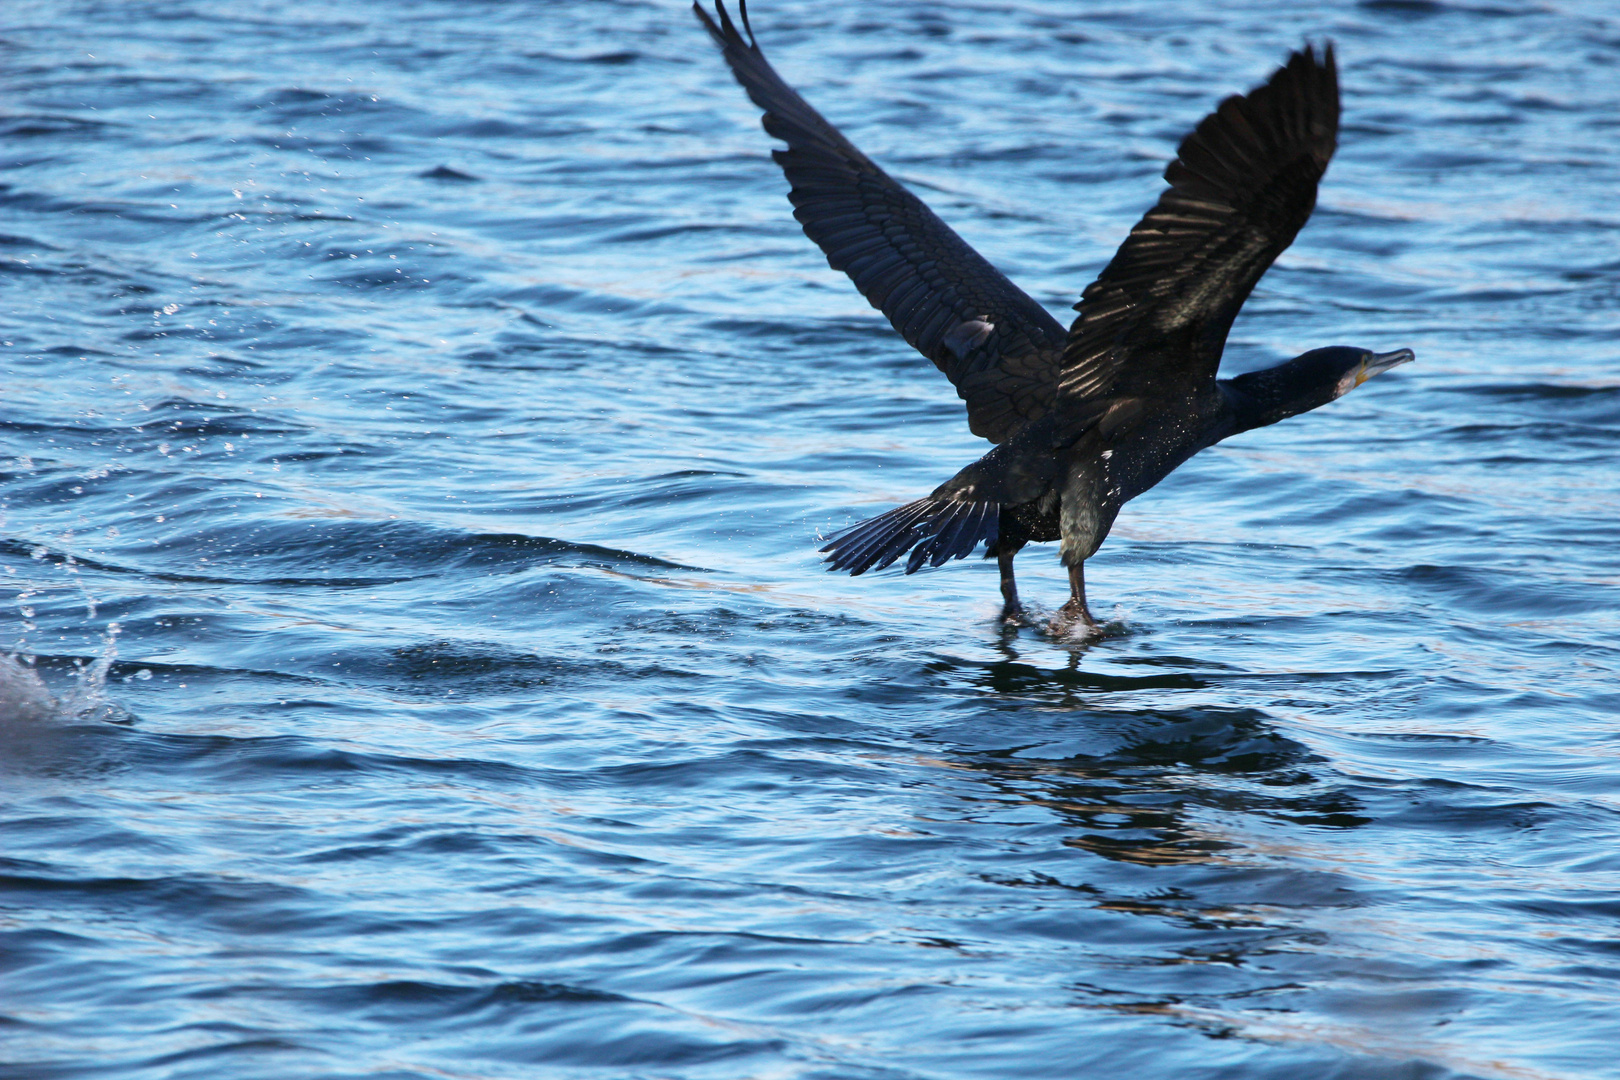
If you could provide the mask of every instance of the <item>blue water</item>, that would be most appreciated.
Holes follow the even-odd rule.
[[[681,1],[228,3],[11,1],[0,38],[0,650],[0,842],[0,1072],[9,1078],[815,1078],[1593,1078],[1620,1075],[1620,212],[1620,10],[1607,2],[1162,0],[1158,3],[758,0],[753,23],[786,78],[1060,317],[1153,198],[1174,144],[1221,96],[1256,85],[1305,37],[1337,41],[1346,101],[1343,135],[1314,219],[1243,311],[1226,358],[1239,371],[1330,343],[1416,350],[1419,359],[1314,414],[1215,447],[1127,508],[1087,576],[1107,637],[1083,643],[998,626],[995,566],[975,559],[913,577],[822,573],[817,537],[930,489],[980,452],[952,388],[831,270],[794,224],[757,117]],[[1067,589],[1050,544],[1019,558],[1024,596],[1049,613]]]

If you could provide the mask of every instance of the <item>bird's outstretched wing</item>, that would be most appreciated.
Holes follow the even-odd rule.
[[[716,0],[718,23],[696,2],[693,9],[719,45],[736,78],[763,113],[765,131],[788,146],[772,153],[791,185],[789,197],[806,234],[824,251],[832,268],[844,271],[873,306],[881,310],[900,334],[945,373],[966,403],[971,431],[998,444],[1050,407],[1066,335],[1060,323],[969,246],[913,194],[878,167],[782,80],[764,57],[747,22],[746,3],[740,4],[746,39],[731,19],[722,0]]]
[[[1171,186],[1131,233],[1099,278],[1084,291],[1063,355],[1058,394],[1065,403],[1106,398],[1139,399],[1171,395],[1214,379],[1231,323],[1258,280],[1293,239],[1314,208],[1318,183],[1335,149],[1340,107],[1335,61],[1330,43],[1318,57],[1310,46],[1296,53],[1264,84],[1247,95],[1229,97],[1182,142],[1164,177]]]

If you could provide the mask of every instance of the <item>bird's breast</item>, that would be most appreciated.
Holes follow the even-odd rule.
[[[1105,497],[1117,507],[1150,489],[1192,456],[1218,439],[1213,428],[1217,414],[1200,399],[1165,404],[1144,411],[1143,419],[1099,454],[1100,475],[1106,480]]]

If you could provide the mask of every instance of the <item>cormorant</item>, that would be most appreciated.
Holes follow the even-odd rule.
[[[997,445],[926,497],[855,525],[827,543],[828,568],[858,575],[907,555],[906,573],[968,555],[980,542],[999,560],[1005,619],[1020,617],[1012,559],[1029,541],[1059,541],[1072,592],[1055,625],[1096,624],[1086,605],[1082,565],[1100,547],[1124,503],[1148,490],[1194,454],[1226,438],[1327,404],[1374,375],[1415,358],[1408,349],[1379,354],[1358,347],[1319,348],[1265,370],[1217,380],[1218,366],[1232,322],[1258,280],[1306,223],[1336,143],[1340,108],[1334,50],[1304,47],[1249,95],[1228,97],[1183,140],[1164,176],[1169,185],[1075,306],[1080,313],[1068,331],[945,225],[923,202],[879,168],[781,79],[760,51],[740,0],[743,35],[717,0],[718,23],[696,2],[694,8],[749,97],[764,111],[763,128],[788,147],[772,153],[790,183],[789,199],[805,232],[906,340],[942,369],[966,403],[970,430]]]

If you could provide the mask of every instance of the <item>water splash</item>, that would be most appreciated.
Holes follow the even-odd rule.
[[[117,657],[117,639],[121,631],[120,623],[110,623],[102,639],[103,647],[99,656],[89,663],[79,666],[76,675],[76,683],[72,691],[62,699],[60,705],[64,716],[82,720],[122,720],[125,715],[122,709],[106,697],[105,691],[107,676]]]
[[[20,659],[10,656],[0,656],[0,734],[13,724],[37,722],[59,715],[59,702],[49,692],[35,671]]]
[[[126,719],[126,711],[107,698],[105,691],[107,676],[117,657],[117,640],[121,627],[114,622],[103,636],[103,650],[93,661],[78,664],[73,687],[60,698],[52,694],[33,666],[32,658],[25,655],[0,656],[0,733],[15,725],[39,723],[50,720],[93,720],[118,721]]]

